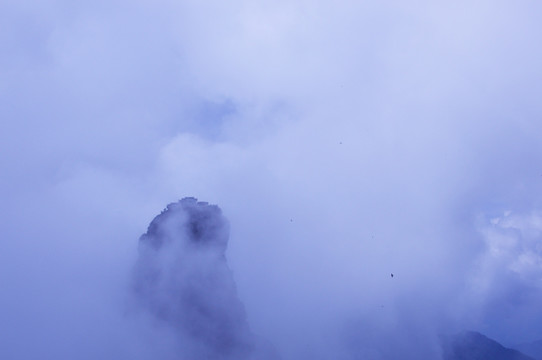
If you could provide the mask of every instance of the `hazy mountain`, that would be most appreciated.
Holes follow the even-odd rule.
[[[273,352],[261,345],[262,343],[250,332],[243,305],[237,296],[235,284],[225,256],[229,233],[229,224],[218,207],[204,202],[199,202],[194,198],[186,198],[176,203],[169,204],[164,211],[152,220],[147,231],[140,239],[140,251],[135,273],[135,294],[140,303],[159,321],[168,325],[178,336],[182,349],[181,359],[275,359]]]
[[[497,342],[477,332],[467,331],[451,336],[442,336],[441,341],[443,352],[443,360],[534,360],[533,358],[513,349],[506,348]]]
[[[513,348],[536,359],[537,360],[542,360],[542,340],[541,340],[533,342],[527,343],[525,343],[513,346]]]

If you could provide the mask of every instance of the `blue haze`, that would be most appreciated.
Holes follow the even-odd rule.
[[[476,330],[508,346],[539,340],[542,333],[542,141],[542,85],[541,4],[534,1],[408,1],[376,2],[324,1],[199,2],[193,1],[4,1],[0,3],[0,188],[3,237],[0,259],[0,357],[7,359],[130,359],[179,358],[174,333],[134,316],[129,297],[130,277],[137,258],[137,240],[153,217],[167,204],[190,195],[220,206],[231,225],[227,258],[252,331],[273,344],[284,359],[352,359],[356,353],[374,354],[391,341],[413,357],[439,357],[438,334]],[[349,345],[356,333],[367,343],[360,350]]]

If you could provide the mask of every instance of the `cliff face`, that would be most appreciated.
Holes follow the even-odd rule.
[[[215,359],[244,359],[261,358],[255,354],[255,340],[250,332],[242,303],[237,297],[235,284],[225,256],[229,233],[229,224],[218,207],[192,198],[186,198],[169,206],[151,222],[146,233],[140,237],[140,251],[135,273],[135,292],[138,300],[155,318],[171,327],[178,335],[181,342],[190,348],[188,358]]]

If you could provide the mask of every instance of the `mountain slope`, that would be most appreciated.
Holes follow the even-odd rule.
[[[536,360],[516,350],[512,349],[506,348],[497,342],[477,332],[467,331],[453,336],[441,336],[441,342],[443,353],[443,360]]]
[[[542,340],[541,340],[533,342],[520,344],[515,346],[513,346],[513,348],[536,359],[537,360],[542,360]]]

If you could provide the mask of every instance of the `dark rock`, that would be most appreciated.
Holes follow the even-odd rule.
[[[258,354],[259,342],[250,331],[243,306],[237,295],[235,283],[225,257],[229,233],[229,224],[218,207],[204,202],[199,202],[194,198],[186,198],[176,203],[169,204],[163,212],[152,220],[146,233],[141,236],[139,257],[135,271],[135,291],[137,299],[155,318],[171,327],[178,335],[183,344],[190,344],[190,357],[201,359],[252,359],[275,358],[270,355]]]

